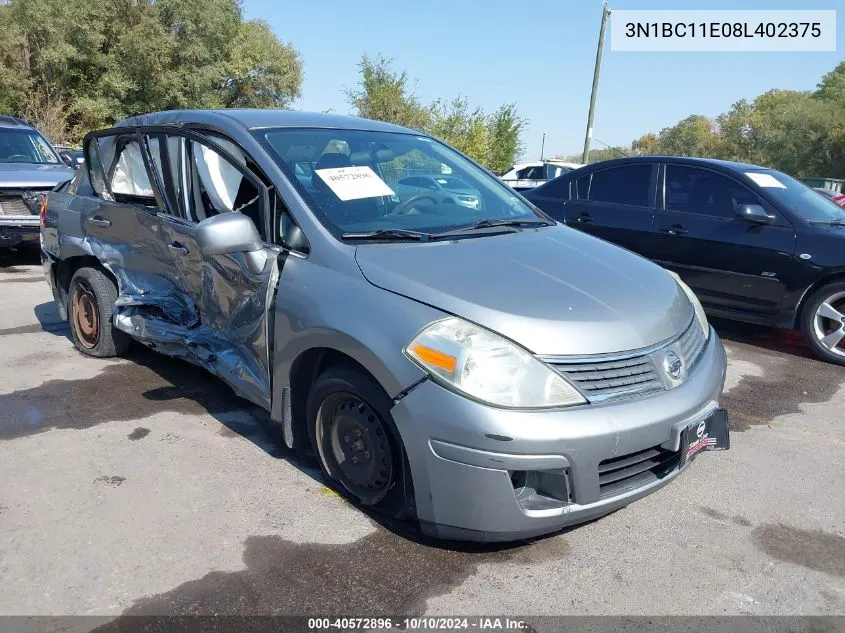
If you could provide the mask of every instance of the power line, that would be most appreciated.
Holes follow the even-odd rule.
[[[605,143],[599,139],[593,137],[592,141],[593,140],[602,145],[606,148],[621,154],[626,157],[632,157],[628,153],[616,146],[612,146]]]

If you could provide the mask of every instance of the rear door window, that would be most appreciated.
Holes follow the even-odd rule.
[[[651,164],[637,164],[620,166],[593,172],[589,187],[588,200],[598,202],[646,207],[650,205],[650,185],[653,168]],[[578,197],[582,195],[579,186]]]
[[[140,144],[131,130],[121,130],[97,135],[87,140],[86,155],[84,166],[94,194],[106,200],[158,210],[158,200],[146,166]]]
[[[118,201],[137,202],[150,206],[156,206],[155,196],[146,167],[140,145],[136,139],[124,143],[113,168],[109,180],[110,188],[112,193]]]

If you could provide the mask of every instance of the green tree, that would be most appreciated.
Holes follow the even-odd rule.
[[[384,121],[427,132],[453,146],[487,167],[502,172],[515,162],[522,150],[520,136],[526,123],[518,115],[514,104],[504,105],[489,116],[479,107],[472,106],[466,98],[460,97],[450,100],[439,99],[427,106],[410,90],[408,73],[394,71],[390,61],[379,55],[375,58],[364,56],[360,64],[360,80],[356,87],[346,90],[347,100],[357,116]],[[406,168],[397,164],[391,168],[399,169]]]
[[[845,61],[838,64],[832,71],[824,75],[821,82],[818,85],[818,89],[814,96],[822,100],[835,102],[845,107]]]
[[[755,109],[754,103],[743,99],[733,104],[729,111],[717,117],[717,127],[721,140],[719,158],[754,163],[762,161],[759,136],[760,132],[759,118]]]
[[[467,99],[459,97],[447,103],[440,101],[435,102],[431,107],[431,121],[428,131],[434,136],[438,138],[479,162],[486,163],[488,148],[488,134],[486,116],[480,108],[470,106]]]
[[[299,97],[302,80],[302,65],[299,55],[290,44],[281,44],[264,21],[253,21],[241,24],[227,65],[222,98],[225,107],[242,107],[287,108],[295,98]]]
[[[758,97],[753,104],[757,125],[754,134],[762,164],[799,176],[827,175],[836,176],[845,174],[845,165],[837,162],[836,156],[842,156],[834,131],[841,127],[842,110],[837,104],[821,100],[807,92],[772,90]]]
[[[398,73],[392,70],[391,61],[379,55],[374,59],[365,55],[359,65],[361,77],[358,87],[346,90],[347,99],[360,117],[394,123],[415,129],[423,130],[429,127],[430,112],[409,88],[407,72]]]
[[[649,133],[632,142],[632,151],[639,155],[657,155],[661,153],[661,148],[660,141],[657,135],[653,133]]]
[[[710,156],[717,143],[714,122],[706,116],[700,115],[691,115],[674,126],[662,129],[657,137],[662,152],[669,155],[690,156]]]
[[[5,43],[0,54],[0,109],[29,118],[55,141],[76,140],[92,128],[107,126],[128,115],[162,109],[201,107],[288,107],[301,91],[301,61],[291,45],[279,42],[263,22],[244,22],[239,0],[73,0],[13,0],[0,7],[0,39]]]
[[[488,131],[487,138],[487,167],[495,173],[500,174],[509,170],[516,160],[522,153],[524,148],[521,137],[525,127],[525,121],[517,113],[515,104],[505,104],[488,117],[487,126]]]
[[[716,117],[715,122],[701,115],[693,115],[657,134],[648,134],[632,142],[632,150],[639,154],[674,154],[720,158],[769,166],[799,177],[817,176],[845,177],[845,61],[823,76],[816,92],[802,91],[770,90],[751,101],[741,100],[733,104],[729,111]]]

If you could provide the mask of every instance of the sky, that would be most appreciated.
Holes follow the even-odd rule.
[[[291,43],[301,54],[304,70],[302,97],[293,104],[296,109],[351,114],[343,89],[356,86],[362,54],[392,58],[394,69],[406,71],[414,81],[416,94],[425,102],[462,96],[489,112],[512,101],[528,123],[523,136],[525,160],[538,160],[545,132],[545,156],[578,154],[582,152],[601,15],[601,0],[548,0],[542,3],[492,0],[423,0],[419,2],[319,0],[315,2],[280,2],[276,0],[243,0],[246,17],[266,20],[280,40]],[[610,9],[837,9],[837,52],[611,52],[609,31],[606,41],[595,115],[593,149],[604,145],[627,145],[647,132],[656,132],[694,113],[715,117],[741,98],[751,99],[770,89],[813,90],[824,74],[845,59],[845,0],[610,0]]]

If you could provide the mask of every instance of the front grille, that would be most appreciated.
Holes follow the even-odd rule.
[[[26,203],[23,198],[23,194],[34,195],[40,193],[45,193],[50,191],[51,187],[37,187],[35,188],[28,188],[25,190],[8,190],[0,191],[0,215],[10,216],[33,215],[35,214]]]
[[[21,197],[3,196],[0,199],[0,215],[6,215],[10,216],[17,215],[31,215],[32,213]]]
[[[700,357],[705,347],[707,340],[702,329],[699,324],[697,319],[693,319],[692,323],[680,338],[677,344],[680,356],[683,360],[688,373],[692,371]]]
[[[697,320],[693,318],[686,330],[673,341],[623,356],[592,359],[588,357],[570,360],[565,357],[541,357],[581,391],[590,402],[600,402],[637,396],[672,388],[682,384],[694,369],[706,346],[707,340]],[[684,374],[680,380],[670,380],[661,365],[665,355],[670,349],[681,357]]]
[[[601,462],[598,467],[600,491],[600,499],[613,497],[644,486],[663,478],[677,468],[680,462],[680,452],[669,451],[656,446],[645,450],[623,456],[607,459]]]
[[[556,369],[574,384],[591,401],[599,401],[613,397],[629,396],[663,389],[663,385],[655,370],[652,360],[647,356],[639,356],[628,359],[615,361],[604,361],[566,365],[557,365]]]

